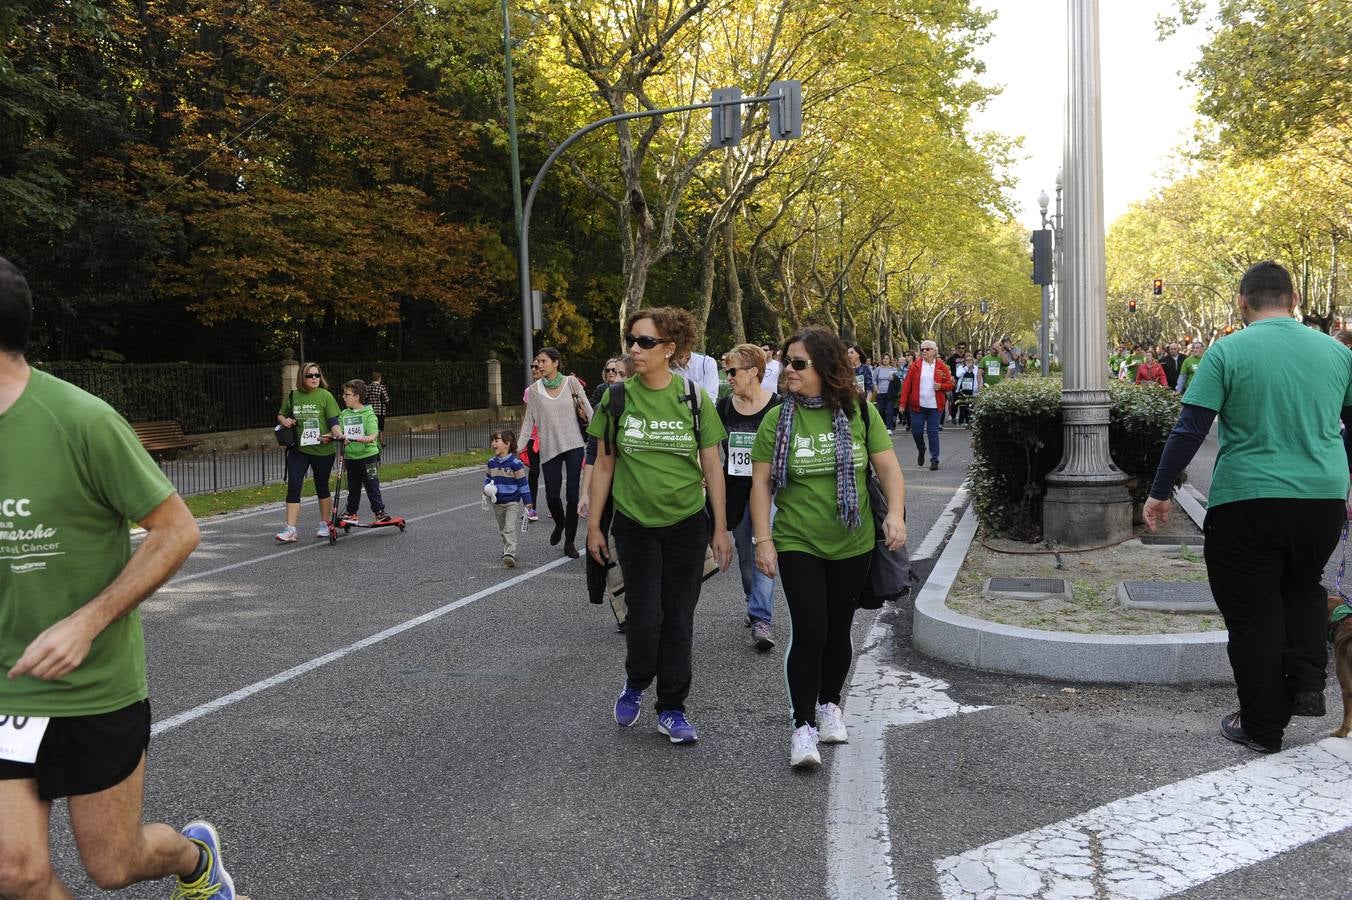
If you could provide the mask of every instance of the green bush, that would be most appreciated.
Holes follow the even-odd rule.
[[[1042,504],[1046,476],[1062,460],[1063,434],[1060,420],[1062,385],[1058,377],[1008,380],[983,390],[977,400],[972,421],[974,458],[969,478],[969,491],[982,526],[993,534],[1021,540],[1038,540],[1042,530]],[[1181,409],[1178,395],[1158,385],[1130,385],[1114,382],[1109,384],[1110,406],[1109,444],[1113,462],[1129,477],[1128,488],[1135,503],[1143,504],[1165,443]]]

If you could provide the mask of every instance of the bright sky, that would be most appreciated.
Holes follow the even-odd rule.
[[[1104,150],[1105,227],[1124,212],[1132,202],[1147,198],[1155,187],[1167,183],[1173,152],[1193,134],[1195,91],[1183,76],[1196,59],[1206,31],[1201,26],[1181,32],[1163,43],[1156,39],[1155,18],[1176,9],[1176,0],[1100,0],[1101,95]],[[1041,225],[1036,196],[1044,189],[1054,199],[1054,180],[1062,161],[1065,128],[1064,107],[1067,76],[1066,0],[978,0],[978,5],[999,15],[991,27],[992,40],[979,51],[988,68],[983,83],[1004,86],[1004,92],[975,117],[975,127],[1025,139],[1012,173],[1018,181],[1013,198],[1023,206],[1018,219],[1030,229]]]

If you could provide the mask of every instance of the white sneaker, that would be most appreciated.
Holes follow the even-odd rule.
[[[816,712],[820,738],[820,742],[829,744],[844,743],[848,742],[848,734],[843,719],[843,712],[839,706],[833,703],[817,705]]]
[[[288,543],[297,541],[297,530],[295,526],[290,525],[286,525],[280,532],[275,535],[276,542]]]
[[[316,537],[326,539],[330,537],[330,525],[326,522],[322,522],[316,532]]]
[[[821,766],[821,759],[818,749],[818,735],[816,729],[809,725],[805,725],[796,729],[792,734],[790,763],[793,768],[815,768]]]

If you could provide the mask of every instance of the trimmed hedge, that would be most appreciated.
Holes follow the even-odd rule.
[[[1039,540],[1042,532],[1042,505],[1046,476],[1062,460],[1063,432],[1060,417],[1062,386],[1059,377],[1011,379],[981,391],[972,418],[974,460],[969,474],[969,491],[982,526],[992,534],[1022,540]],[[1109,441],[1112,460],[1130,479],[1127,486],[1135,504],[1143,504],[1169,434],[1182,406],[1177,394],[1159,385],[1131,385],[1111,381]]]

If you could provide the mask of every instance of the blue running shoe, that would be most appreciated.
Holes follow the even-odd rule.
[[[698,740],[697,730],[686,718],[683,712],[676,710],[667,710],[658,715],[658,731],[662,734],[668,736],[671,742],[675,744],[693,743]]]
[[[219,835],[209,822],[199,820],[189,824],[181,830],[183,835],[206,850],[209,856],[207,871],[194,882],[186,882],[180,877],[169,900],[235,900],[236,896],[232,879],[225,869],[221,860]]]
[[[624,689],[615,702],[614,709],[614,718],[619,725],[626,728],[634,725],[640,715],[642,698],[644,692],[633,688],[626,683]]]

